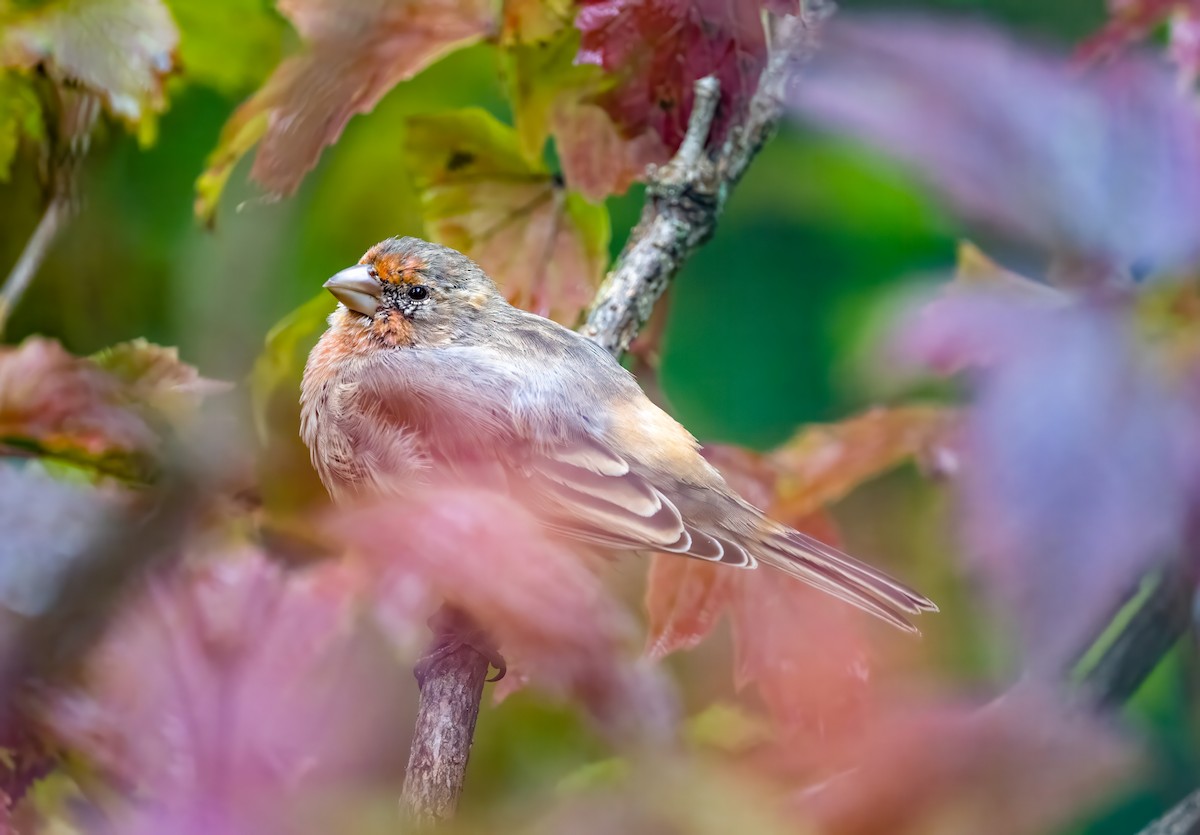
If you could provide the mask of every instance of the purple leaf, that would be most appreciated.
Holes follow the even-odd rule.
[[[1183,536],[1192,467],[1182,403],[1140,356],[1124,307],[1090,302],[1052,308],[979,295],[956,295],[932,303],[906,332],[907,351],[945,372],[968,366],[975,393],[962,427],[963,468],[958,486],[964,514],[966,543],[985,588],[1018,630],[1031,672],[1055,674],[1074,658],[1148,566],[1176,555]]]
[[[795,112],[817,125],[860,139],[911,165],[966,216],[1040,247],[1119,266],[1167,270],[1190,264],[1200,253],[1200,124],[1191,101],[1177,95],[1170,73],[1143,60],[1122,60],[1081,75],[1065,58],[1014,42],[1001,33],[983,27],[892,16],[837,21],[826,31],[823,53],[791,98]]]

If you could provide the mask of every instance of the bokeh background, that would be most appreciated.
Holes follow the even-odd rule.
[[[267,0],[214,0],[197,25],[222,28],[220,54],[211,54],[211,37],[189,39],[192,3],[169,2],[182,24],[182,63],[204,70],[172,82],[169,105],[149,146],[108,122],[96,136],[82,178],[83,210],[59,239],[8,328],[10,342],[34,333],[53,336],[78,355],[136,337],[175,346],[208,377],[240,381],[249,375],[270,328],[290,311],[320,295],[321,282],[385,236],[423,233],[419,206],[401,150],[407,115],[476,105],[510,121],[491,46],[458,51],[391,92],[371,114],[355,118],[294,197],[265,201],[246,180],[247,160],[233,173],[213,230],[202,229],[193,218],[193,185],[233,108],[259,85],[296,37]],[[983,234],[960,225],[898,167],[860,148],[790,123],[759,157],[732,199],[716,235],[674,284],[662,351],[661,386],[676,415],[701,439],[768,449],[805,423],[832,420],[898,395],[874,370],[882,326],[896,298],[953,270],[958,240]],[[835,510],[850,551],[897,566],[944,606],[926,641],[948,681],[987,681],[1004,665],[1004,653],[983,630],[964,581],[951,572],[953,540],[945,495],[904,468],[861,488]],[[520,694],[482,715],[468,778],[467,808],[518,801],[526,789],[580,771],[604,751],[573,713]],[[1104,814],[1080,832],[1132,833],[1192,788],[1200,771],[1187,665],[1172,656],[1141,690],[1128,711],[1153,742],[1154,766],[1131,794],[1114,798]],[[1107,14],[1100,0],[932,0],[905,7],[989,20],[1032,38],[1068,48],[1099,27]],[[12,264],[36,223],[42,199],[34,168],[25,161],[0,188],[0,265]],[[727,636],[722,634],[695,653],[671,661],[694,686],[688,696],[699,705],[717,699],[730,684],[706,669],[727,670]],[[615,256],[641,210],[642,190],[609,200]],[[896,7],[897,3],[847,1],[846,8]]]

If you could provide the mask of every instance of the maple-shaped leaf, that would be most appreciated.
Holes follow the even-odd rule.
[[[13,160],[22,141],[40,141],[46,137],[41,106],[31,80],[23,74],[10,71],[0,71],[0,182],[8,182]]]
[[[513,108],[515,125],[523,152],[530,160],[540,160],[546,140],[552,134],[566,184],[594,202],[626,191],[633,182],[643,177],[649,165],[666,163],[670,152],[656,133],[647,130],[628,138],[605,109],[595,102],[599,95],[612,87],[612,80],[599,67],[575,62],[580,45],[580,33],[572,27],[557,32],[549,40],[531,42],[516,41],[505,48],[509,95]]]
[[[1133,774],[1138,761],[1136,747],[1104,720],[1063,702],[1055,695],[1023,686],[983,706],[966,703],[885,705],[863,732],[827,745],[822,753],[832,777],[798,796],[799,811],[815,822],[817,831],[831,835],[853,835],[969,832],[975,835],[1031,835],[1059,831],[1092,809],[1110,801]]]
[[[1069,666],[1147,570],[1177,556],[1185,535],[1196,455],[1185,398],[1147,357],[1131,323],[1131,309],[1102,301],[1049,305],[1024,297],[980,291],[943,296],[925,307],[905,325],[900,351],[943,373],[966,371],[973,395],[961,418],[958,439],[963,464],[955,485],[961,497],[965,538],[973,570],[1007,622],[1018,634],[1028,673],[1058,677]]]
[[[123,455],[135,455],[157,448],[157,436],[142,415],[126,405],[122,383],[94,363],[71,355],[57,343],[47,339],[32,337],[17,346],[0,349],[0,442],[22,448],[32,444],[45,453],[72,458],[95,459],[107,464]]]
[[[598,65],[616,76],[616,85],[597,99],[627,137],[636,137],[647,131],[657,136],[671,152],[682,142],[692,107],[695,81],[710,74],[716,76],[721,86],[721,102],[711,139],[719,143],[734,119],[744,111],[766,62],[767,46],[763,28],[761,3],[741,0],[582,0],[576,24],[584,36],[578,61]]]
[[[101,97],[111,113],[134,125],[165,106],[164,79],[172,69],[179,35],[167,9],[161,0],[51,0],[34,5],[18,4],[0,8],[0,67],[31,69],[41,67],[57,82],[80,85]]]
[[[203,378],[195,367],[181,361],[177,348],[154,345],[143,338],[108,347],[93,357],[93,361],[123,383],[125,396],[129,403],[147,408],[171,420],[182,420],[194,412],[204,397],[230,391],[231,385],[224,382]]]
[[[734,628],[735,682],[739,689],[753,685],[776,720],[785,728],[826,729],[855,717],[862,706],[869,668],[868,648],[859,615],[839,601],[767,569],[733,572],[724,567],[659,553],[653,559],[646,599],[649,621],[647,652],[652,658],[695,646],[709,634],[722,614],[728,614]],[[836,546],[837,532],[821,508],[838,500],[861,483],[926,450],[945,433],[950,419],[945,410],[923,407],[873,410],[843,423],[809,428],[778,450],[765,456],[733,448],[715,447],[705,449],[735,489],[774,518]]]
[[[191,414],[202,396],[226,389],[225,384],[203,379],[192,366],[180,362],[174,349],[161,348],[141,340],[113,347],[92,359],[74,357],[53,340],[31,337],[18,346],[0,348],[0,445],[80,463],[114,475],[137,479],[147,477],[160,447],[165,425]]]
[[[1177,95],[1170,77],[1155,64],[1131,58],[1080,73],[1068,58],[1020,44],[1001,33],[978,25],[956,24],[893,15],[859,19],[839,18],[823,31],[823,49],[791,96],[796,111],[810,121],[864,141],[909,164],[969,219],[985,223],[1023,242],[1087,264],[1152,273],[1183,269],[1200,257],[1200,233],[1193,220],[1200,212],[1200,120],[1191,102]]]
[[[480,109],[414,117],[408,121],[406,153],[422,198],[428,232],[434,240],[460,250],[479,263],[514,304],[571,326],[591,299],[607,265],[609,233],[608,211],[565,189],[544,166],[523,154],[516,132]]]
[[[238,108],[226,125],[205,171],[197,182],[197,216],[211,222],[221,190],[237,161],[261,140],[250,176],[272,195],[290,195],[316,163],[323,147],[335,142],[351,117],[370,111],[387,92],[445,54],[491,33],[497,24],[491,0],[361,0],[350,5],[327,0],[281,0],[279,9],[291,20],[307,44],[303,52],[284,61],[258,92]]]
[[[840,423],[805,427],[791,440],[765,456],[730,447],[706,447],[707,454],[746,499],[779,520],[793,525],[820,524],[812,515],[837,502],[861,484],[911,458],[931,454],[950,429],[952,414],[937,407],[912,406],[874,409]],[[666,554],[653,563],[647,601],[650,618],[649,653],[656,658],[697,645],[707,635],[733,594],[727,580],[735,574],[704,564],[674,560]]]
[[[361,604],[364,583],[352,564],[329,562],[305,571],[288,572],[257,551],[235,548],[227,551],[191,553],[186,564],[168,576],[154,577],[120,614],[89,659],[79,685],[46,691],[41,699],[43,726],[66,748],[89,763],[105,789],[90,799],[106,826],[124,832],[296,832],[291,816],[296,805],[367,779],[396,779],[404,733],[393,720],[408,698],[407,674],[395,664],[392,650],[371,628]]]

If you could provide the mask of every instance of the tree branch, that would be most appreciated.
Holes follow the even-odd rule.
[[[707,150],[720,99],[720,87],[715,77],[700,79],[696,84],[694,105],[684,140],[672,161],[650,174],[642,218],[599,289],[581,332],[619,358],[628,348],[667,287],[689,257],[712,235],[729,193],[774,130],[782,113],[782,96],[793,60],[810,52],[819,23],[828,15],[826,3],[809,0],[800,16],[781,19],[767,65],[741,125],[732,128],[727,143],[715,157]],[[422,672],[418,716],[402,801],[409,816],[425,823],[447,818],[454,814],[461,792],[488,663],[485,656],[452,636],[436,640]]]
[[[1141,831],[1140,835],[1194,835],[1200,828],[1200,790],[1196,790],[1186,797],[1164,816],[1151,824]]]
[[[1085,693],[1101,708],[1117,708],[1131,698],[1187,629],[1190,622],[1193,584],[1180,570],[1167,570],[1113,641],[1083,676],[1082,685]]]

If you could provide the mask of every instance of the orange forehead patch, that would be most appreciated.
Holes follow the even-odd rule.
[[[360,261],[361,264],[369,264],[374,266],[381,280],[392,284],[411,283],[415,280],[415,273],[422,270],[427,266],[424,260],[409,254],[401,254],[382,251],[380,246],[376,246],[367,252]]]

